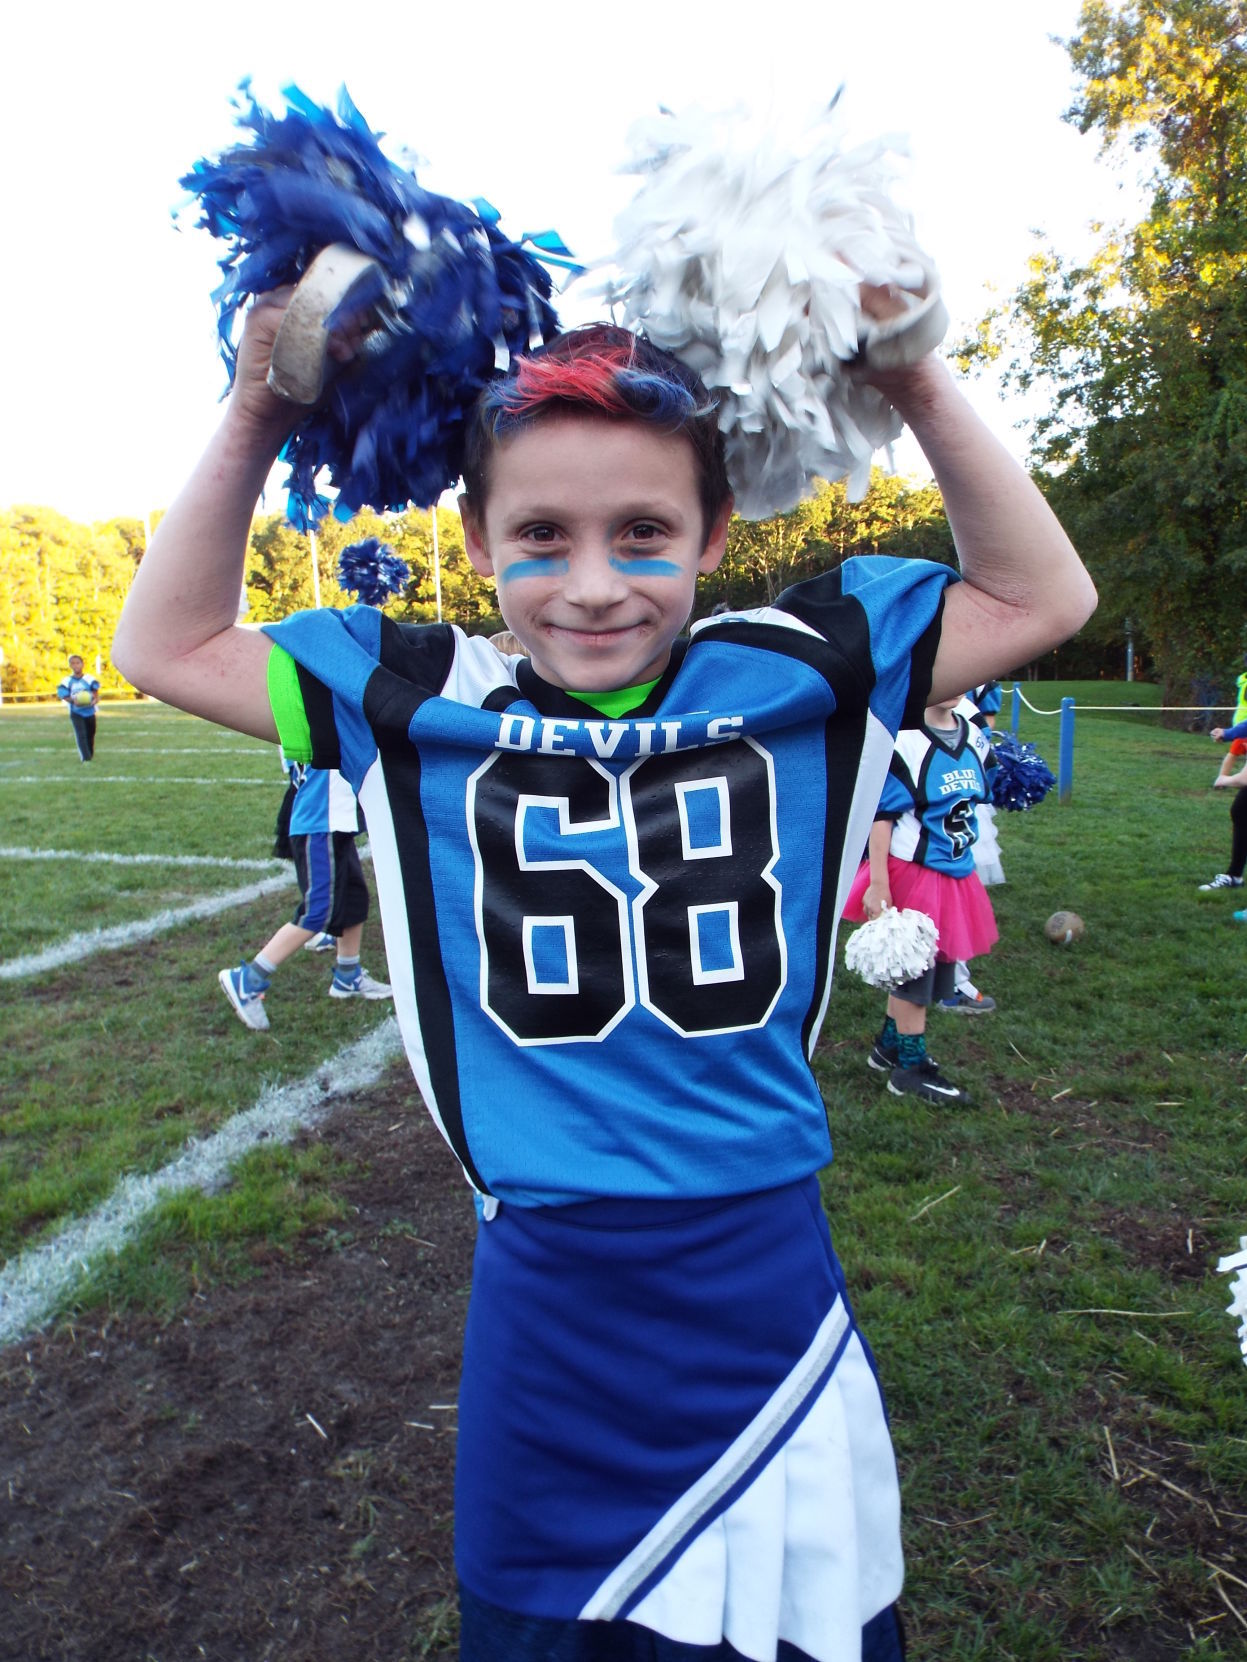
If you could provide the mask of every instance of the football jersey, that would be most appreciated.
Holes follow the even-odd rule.
[[[974,872],[973,847],[977,837],[976,805],[988,799],[987,772],[996,765],[989,737],[985,731],[958,714],[956,728],[948,730],[921,726],[900,731],[876,817],[894,819],[889,852],[893,857],[958,877]]]
[[[502,658],[487,641],[446,625],[403,626],[368,607],[300,614],[271,626],[270,693],[284,754],[343,772],[367,816],[397,1015],[420,1092],[472,1183],[482,1194],[529,1206],[603,1197],[698,1197],[752,1192],[804,1177],[831,1157],[825,1111],[809,1063],[830,995],[836,924],[877,804],[899,726],[920,719],[930,685],[945,586],[956,574],[940,565],[870,556],[792,589],[772,607],[709,618],[675,646],[667,670],[634,711],[610,720],[540,678],[527,658]]]
[[[59,683],[56,692],[57,697],[67,702],[71,715],[85,716],[98,714],[97,707],[93,705],[76,705],[74,699],[79,692],[98,692],[100,685],[99,680],[92,676],[68,675]]]
[[[297,791],[291,808],[289,835],[321,834],[338,831],[356,833],[359,829],[357,804],[354,792],[337,770],[314,768],[303,762],[288,762],[289,778]]]
[[[996,715],[1001,711],[1003,700],[1003,691],[999,682],[993,680],[972,689],[968,696],[984,715]]]

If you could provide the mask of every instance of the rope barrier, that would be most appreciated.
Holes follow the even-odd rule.
[[[1211,713],[1224,710],[1232,710],[1236,707],[1228,704],[1223,706],[1163,706],[1132,704],[1121,704],[1094,706],[1077,701],[1077,709],[1081,712],[1140,712],[1144,713],[1183,712]],[[1018,687],[1018,699],[1033,713],[1046,716],[1061,715],[1061,709],[1043,709],[1032,704]]]

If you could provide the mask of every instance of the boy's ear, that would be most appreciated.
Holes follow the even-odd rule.
[[[709,530],[704,548],[698,562],[698,574],[706,575],[714,571],[719,565],[725,555],[728,529],[734,506],[734,499],[729,496],[722,509],[713,522]]]
[[[468,496],[464,494],[457,499],[464,531],[465,551],[474,570],[483,577],[494,577],[493,564],[485,543],[483,525]]]

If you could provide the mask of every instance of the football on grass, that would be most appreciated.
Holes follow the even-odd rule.
[[[1079,915],[1071,911],[1062,910],[1051,914],[1044,927],[1046,936],[1051,943],[1059,945],[1069,945],[1082,938],[1085,931],[1085,924]]]

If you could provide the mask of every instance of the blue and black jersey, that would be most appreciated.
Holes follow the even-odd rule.
[[[977,837],[976,806],[988,799],[987,774],[997,764],[986,732],[958,714],[955,729],[945,730],[922,725],[900,732],[876,817],[894,820],[889,853],[897,858],[957,877],[974,872],[973,847]]]
[[[358,795],[368,822],[398,1015],[415,1075],[431,1112],[480,1193],[531,1206],[605,1197],[658,1198],[742,1194],[800,1179],[830,1157],[825,1111],[808,1064],[829,1000],[836,924],[877,804],[898,728],[919,722],[929,691],[948,567],[867,557],[792,589],[772,607],[711,618],[676,645],[664,676],[626,717],[608,720],[539,677],[528,659],[503,659],[488,642],[449,626],[403,626],[366,607],[301,614],[266,629],[278,646],[269,664],[272,701],[285,755],[339,770]]]

